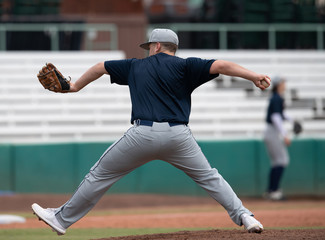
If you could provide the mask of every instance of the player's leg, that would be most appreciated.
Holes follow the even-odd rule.
[[[280,182],[282,178],[285,167],[289,164],[289,155],[287,149],[284,142],[281,138],[276,130],[272,125],[268,125],[264,135],[264,140],[268,154],[270,159],[271,167],[269,175],[269,183],[267,193],[267,197],[273,200],[279,200],[283,199],[283,195],[279,188]]]
[[[280,182],[283,175],[284,169],[284,167],[282,166],[275,166],[271,168],[270,179],[270,184],[269,189],[271,192],[274,191],[278,191],[279,189]]]
[[[232,220],[237,224],[241,226],[243,223],[242,215],[245,214],[251,217],[252,213],[244,207],[241,201],[230,186],[218,172],[217,169],[211,167],[197,143],[193,137],[188,127],[174,127],[172,131],[176,132],[166,145],[166,150],[163,159],[183,171],[189,176],[198,184],[207,191],[209,195],[222,205],[227,211]]]
[[[118,180],[133,170],[149,161],[154,159],[156,149],[149,138],[144,139],[133,126],[123,137],[110,146],[92,168],[80,184],[73,196],[62,206],[56,209],[55,214],[56,218],[62,227],[66,229],[81,218],[90,211],[108,189]]]

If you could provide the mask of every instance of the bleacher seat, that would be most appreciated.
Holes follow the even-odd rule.
[[[254,71],[269,75],[271,78],[277,75],[283,76],[287,81],[287,87],[286,102],[288,115],[303,122],[304,130],[303,136],[307,137],[312,136],[325,136],[325,128],[322,122],[325,117],[324,107],[325,91],[325,53],[317,51],[230,51],[180,50],[177,56],[184,57],[198,57],[208,59],[221,59],[235,62],[245,67]],[[243,83],[245,80],[238,78],[220,77],[215,85],[222,89],[216,91],[216,95],[220,91],[226,92],[230,90],[235,91],[242,92],[242,96],[239,95],[231,100],[229,98],[219,102],[214,102],[210,101],[204,105],[195,102],[197,91],[193,92],[193,110],[191,118],[195,121],[201,116],[209,116],[211,119],[210,123],[211,131],[204,127],[204,137],[225,137],[229,136],[236,137],[248,136],[261,137],[265,127],[264,120],[269,97],[271,93],[267,91],[263,94],[251,84]],[[194,134],[198,134],[202,137],[203,129],[201,126],[197,128],[192,125]],[[214,114],[204,114],[212,110]],[[291,125],[286,124],[288,130],[291,129]],[[253,95],[249,94],[249,91],[253,91]],[[295,93],[294,97],[291,93]],[[310,102],[314,103],[310,106]],[[215,121],[211,121],[214,117]],[[210,110],[207,109],[211,106]]]
[[[128,87],[111,84],[109,76],[105,76],[93,82],[79,93],[62,94],[50,92],[43,89],[36,76],[41,66],[50,61],[57,66],[65,76],[70,76],[75,81],[82,73],[97,62],[112,59],[122,59],[126,56],[120,51],[111,52],[6,52],[0,54],[0,143],[21,142],[94,141],[111,141],[120,137],[130,126],[131,105]],[[317,136],[325,134],[325,124],[321,117],[324,113],[323,104],[325,88],[324,73],[325,54],[318,52],[281,52],[259,51],[252,52],[212,51],[193,51],[179,50],[178,55],[182,57],[194,56],[204,58],[215,58],[233,61],[253,70],[271,75],[280,74],[287,79],[289,91],[294,90],[295,96],[287,95],[288,115],[304,121],[304,136]],[[212,80],[196,89],[192,96],[192,112],[190,118],[190,126],[197,139],[218,138],[245,138],[249,137],[260,138],[265,127],[264,121],[266,108],[268,103],[269,91],[263,94],[257,90],[253,91],[253,84],[242,79],[220,76],[217,81]]]
[[[86,70],[96,63],[101,61],[117,59],[122,59],[126,56],[121,51],[111,51],[109,52],[29,52],[11,52],[0,54],[0,142],[29,142],[62,141],[112,140],[122,135],[130,124],[129,121],[131,104],[129,98],[128,88],[110,84],[110,76],[105,76],[94,82],[80,92],[71,94],[60,94],[47,91],[41,86],[36,76],[40,68],[47,62],[51,62],[58,67],[63,74],[75,80]]]

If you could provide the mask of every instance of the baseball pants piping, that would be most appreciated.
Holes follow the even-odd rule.
[[[199,185],[208,192],[208,194],[224,207],[233,221],[240,226],[242,225],[241,216],[244,213],[253,214],[243,206],[241,201],[234,192],[230,186],[223,178],[216,169],[211,167],[191,133],[189,126],[181,125],[170,127],[168,123],[154,123],[152,127],[135,125],[126,132],[123,137],[109,147],[85,177],[70,200],[56,210],[56,217],[63,227],[67,228],[77,221],[89,212],[112,185],[121,178],[135,169],[148,162],[156,159],[160,159],[169,163],[183,171]]]

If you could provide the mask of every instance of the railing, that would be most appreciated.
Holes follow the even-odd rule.
[[[324,40],[325,24],[229,24],[207,23],[168,23],[164,24],[153,24],[148,26],[148,32],[157,27],[164,28],[169,28],[177,32],[219,32],[219,49],[228,49],[228,32],[268,32],[268,49],[272,50],[276,48],[277,44],[276,39],[276,34],[279,32],[316,32],[316,48],[319,50],[324,50]],[[0,24],[0,51],[7,51],[7,40],[6,35],[8,31],[15,32],[25,32],[30,31],[48,32],[51,40],[51,50],[55,51],[59,51],[59,32],[71,31],[82,32],[86,33],[85,40],[85,46],[87,50],[93,49],[94,45],[100,46],[104,45],[109,47],[110,50],[118,50],[118,30],[116,24],[80,24],[72,23],[50,24],[28,23],[24,24],[20,23],[8,23],[6,24]],[[97,32],[110,32],[110,40],[100,42],[96,40],[96,42],[93,41],[96,36]]]
[[[316,32],[317,35],[316,40],[318,50],[324,50],[324,38],[325,24],[228,24],[206,23],[168,23],[166,24],[153,24],[149,26],[148,31],[150,31],[155,28],[169,28],[173,30],[177,33],[178,32],[219,32],[219,49],[228,49],[227,42],[228,44],[228,32],[268,32],[268,48],[272,50],[276,49],[276,32]]]
[[[115,24],[80,24],[72,23],[50,24],[28,23],[24,24],[18,23],[9,23],[5,24],[0,24],[0,51],[7,51],[7,42],[6,35],[8,31],[15,32],[32,32],[30,31],[48,32],[50,36],[51,42],[51,51],[59,51],[59,32],[64,31],[62,32],[68,31],[72,32],[74,31],[87,33],[85,38],[85,42],[86,50],[91,50],[94,45],[93,41],[96,36],[97,32],[110,32],[110,41],[100,42],[96,41],[97,46],[103,44],[109,46],[110,50],[118,50],[118,35],[117,28]]]

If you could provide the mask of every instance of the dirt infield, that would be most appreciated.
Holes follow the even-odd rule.
[[[188,231],[175,233],[138,236],[132,236],[106,239],[124,240],[135,239],[230,239],[325,239],[325,199],[307,198],[295,198],[280,202],[272,202],[259,199],[242,199],[245,206],[249,208],[263,224],[266,229],[262,234],[249,234],[232,222],[224,209],[211,198],[151,195],[105,195],[91,213],[72,226],[71,228],[176,228],[211,228],[216,230],[189,232]],[[67,201],[70,196],[66,195],[14,195],[10,196],[0,196],[0,213],[31,212],[30,205],[35,202],[45,207],[56,207]],[[16,224],[0,225],[0,229],[7,228],[46,228],[47,226],[33,217],[29,217],[25,224]],[[314,228],[318,226],[322,229],[299,229],[302,228]],[[223,228],[230,228],[233,230],[219,230]],[[287,231],[283,228],[292,228]]]
[[[153,234],[149,235],[120,237],[116,237],[101,239],[95,239],[98,240],[153,240],[151,239],[158,240],[205,240],[228,239],[253,240],[259,239],[262,240],[278,240],[282,239],[289,240],[306,239],[304,240],[311,239],[309,240],[325,239],[325,229],[310,230],[303,230],[267,230],[260,234],[249,234],[243,231],[239,230],[220,230],[198,231],[185,231],[173,233],[163,234]]]

